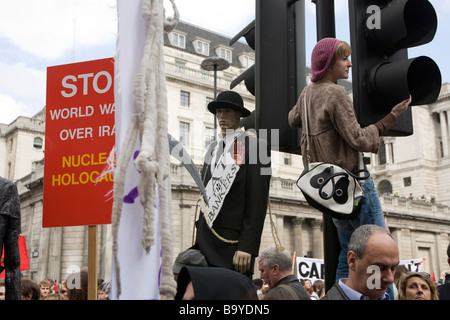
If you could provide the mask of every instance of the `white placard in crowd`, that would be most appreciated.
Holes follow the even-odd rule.
[[[325,280],[325,267],[323,259],[319,259],[300,257],[296,257],[296,263],[297,277],[300,279],[309,279],[313,282],[318,279]],[[405,265],[409,271],[418,272],[423,272],[423,258],[418,258],[416,259],[400,260],[400,265]]]

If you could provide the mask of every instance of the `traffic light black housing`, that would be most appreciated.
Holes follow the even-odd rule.
[[[442,80],[439,68],[431,58],[425,56],[409,59],[407,49],[411,47],[422,45],[432,41],[437,29],[437,18],[435,10],[428,0],[349,0],[349,7],[351,39],[353,70],[353,100],[358,119],[362,126],[367,126],[376,122],[389,113],[393,106],[412,95],[412,105],[420,105],[433,103],[437,100],[441,88]],[[410,109],[398,118],[398,126],[392,129],[387,135],[396,136],[404,136],[413,134],[412,113]]]
[[[253,65],[250,67],[235,79],[231,82],[230,87],[231,89],[238,85],[240,82],[244,81],[247,89],[252,95],[255,95],[255,65]],[[240,32],[230,40],[230,46],[232,45],[242,37],[246,39],[248,45],[255,51],[255,20],[254,20],[249,24]]]
[[[271,144],[272,149],[293,153],[300,153],[300,130],[291,128],[288,123],[288,114],[296,102],[301,91],[306,85],[305,62],[299,55],[299,51],[304,51],[304,47],[298,39],[305,39],[298,27],[305,23],[300,9],[296,11],[295,1],[285,0],[256,0],[256,19],[245,28],[231,40],[230,46],[241,37],[245,37],[249,45],[255,49],[255,65],[247,70],[238,77],[232,81],[231,88],[244,81],[248,90],[255,95],[255,110],[251,117],[240,122],[247,129],[251,128],[256,129],[257,134],[267,130],[265,135]],[[301,50],[296,49],[300,46]]]

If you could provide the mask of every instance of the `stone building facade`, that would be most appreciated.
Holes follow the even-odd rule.
[[[449,148],[450,128],[450,84],[444,84],[438,101],[434,105],[413,107],[414,133],[411,137],[384,137],[379,155],[372,155],[370,170],[380,195],[388,227],[398,243],[401,259],[425,258],[424,270],[437,275],[449,269],[446,259],[446,249],[450,239],[450,196],[449,192],[450,162]],[[241,42],[229,47],[229,37],[185,23],[180,22],[176,28],[165,37],[165,58],[169,115],[169,133],[182,142],[194,161],[200,169],[206,148],[214,137],[214,119],[205,106],[213,99],[213,73],[202,70],[201,63],[206,57],[219,56],[230,61],[230,68],[218,72],[217,84],[219,92],[229,89],[230,82],[254,62],[254,54],[249,46]],[[62,282],[74,269],[87,267],[87,226],[42,229],[43,158],[44,144],[41,149],[35,147],[36,138],[44,139],[45,108],[42,113],[32,118],[20,117],[11,124],[0,124],[0,174],[17,182],[21,199],[23,234],[26,236],[31,268],[26,274],[39,281],[48,277]],[[322,214],[308,205],[295,183],[303,168],[301,156],[274,151],[272,155],[273,174],[270,191],[270,213],[266,217],[260,248],[265,248],[274,244],[273,233],[277,234],[283,246],[293,254],[323,259],[324,246]],[[172,158],[171,169],[174,246],[175,254],[192,245],[196,205],[200,192],[187,171],[176,159]],[[99,277],[108,280],[110,276],[111,254],[110,224],[98,227],[98,253]],[[246,89],[243,83],[234,89],[243,96],[245,105],[249,110],[254,110],[254,98]],[[351,95],[351,83],[342,83]],[[260,274],[255,269],[255,277]],[[275,227],[272,231],[271,220]]]
[[[45,113],[43,109],[41,112],[30,118],[21,116],[16,119],[10,124],[4,124],[0,123],[0,176],[14,181],[26,175],[34,170],[34,162],[42,159],[44,155],[45,143]]]
[[[34,170],[29,174],[17,180],[17,184],[21,203],[21,215],[22,233],[26,239],[30,265],[30,270],[24,272],[24,274],[37,281],[47,278],[63,281],[72,273],[88,267],[88,226],[78,226],[47,228],[42,228],[43,208],[44,159],[34,162]],[[110,237],[111,225],[101,225],[97,227],[98,236],[98,277],[102,279],[108,278],[110,273],[110,262],[112,258]]]

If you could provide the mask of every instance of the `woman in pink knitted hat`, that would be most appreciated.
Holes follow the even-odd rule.
[[[380,135],[397,125],[397,116],[406,111],[411,102],[411,98],[405,100],[392,108],[391,112],[375,124],[362,128],[357,120],[353,105],[344,88],[336,83],[338,79],[348,79],[349,71],[352,66],[350,59],[351,49],[348,43],[332,38],[325,38],[318,42],[312,51],[311,65],[312,75],[311,80],[312,84],[306,87],[302,92],[296,104],[289,114],[289,124],[293,127],[299,128],[304,127],[304,98],[306,94],[309,134],[309,152],[310,162],[328,162],[354,170],[358,169],[359,152],[378,153],[380,144]],[[360,214],[353,220],[342,220],[332,219],[336,226],[341,247],[336,279],[347,278],[348,269],[347,258],[348,244],[351,234],[361,224],[376,224],[384,227],[384,218],[380,202],[372,180],[368,178],[363,185],[364,199]],[[302,154],[306,156],[306,136],[303,129],[301,140]],[[303,161],[306,166],[307,157],[303,156]]]

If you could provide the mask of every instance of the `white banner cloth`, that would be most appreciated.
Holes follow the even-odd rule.
[[[160,240],[158,215],[156,212],[154,221],[155,243],[151,248],[150,253],[147,254],[142,244],[142,224],[144,211],[138,197],[132,203],[123,203],[120,225],[118,233],[118,260],[120,264],[121,295],[117,297],[115,281],[116,277],[116,271],[112,262],[111,299],[137,300],[160,299],[159,286],[159,279],[161,264],[161,247]],[[134,89],[135,79],[143,53],[143,48],[145,41],[145,22],[142,17],[140,0],[117,0],[118,30],[117,51],[115,61],[115,94],[116,116],[116,148],[118,159],[131,119],[137,115],[134,106]],[[139,173],[134,164],[133,157],[127,167],[124,189],[124,196],[129,196],[129,202],[135,197],[132,192],[139,182]],[[134,152],[138,151],[139,141],[137,141]]]

